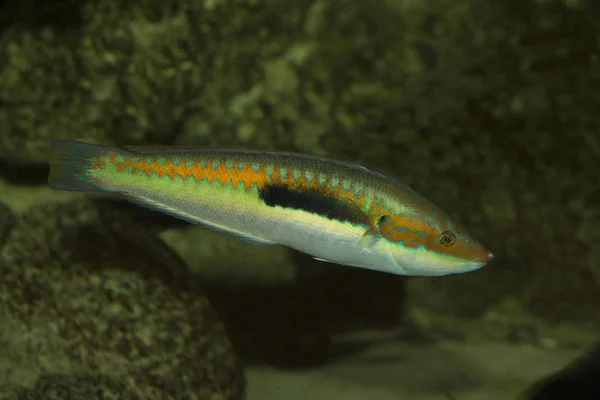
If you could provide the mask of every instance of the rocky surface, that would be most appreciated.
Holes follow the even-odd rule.
[[[112,394],[123,391],[127,398],[152,399],[183,398],[214,400],[243,398],[244,380],[241,366],[223,325],[200,290],[189,285],[186,267],[179,257],[150,230],[131,222],[129,216],[110,207],[94,205],[88,202],[75,202],[51,206],[41,206],[27,213],[11,232],[0,254],[0,310],[2,318],[0,382],[22,388],[31,399],[59,398],[56,393],[64,393],[67,399],[101,398],[102,389]]]
[[[16,388],[18,387],[5,388],[0,394],[0,399],[5,400],[89,400],[97,399],[114,400],[120,399],[125,400],[134,400],[141,399],[140,394],[123,380],[121,381],[117,378],[105,375],[75,375],[53,374],[42,374],[35,382],[32,388]]]
[[[17,218],[14,214],[10,208],[2,203],[0,203],[0,248],[4,243],[8,236],[10,231],[13,229],[17,222]]]

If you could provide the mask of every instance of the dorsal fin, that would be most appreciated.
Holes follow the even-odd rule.
[[[219,152],[255,152],[244,148],[234,147],[216,147],[197,145],[196,146],[192,145],[125,145],[124,148],[131,151],[147,154],[152,154],[166,152],[175,152],[186,153],[203,151],[206,152],[212,151]]]

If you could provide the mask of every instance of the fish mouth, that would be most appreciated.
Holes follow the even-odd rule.
[[[495,256],[492,252],[485,249],[484,250],[480,258],[477,259],[470,263],[472,267],[468,270],[472,271],[477,270],[484,267],[489,263],[495,258]]]
[[[482,266],[487,264],[495,258],[495,254],[480,243],[474,240],[473,246],[473,250],[472,257],[470,257],[472,262],[478,263],[482,263]]]
[[[492,261],[495,257],[494,253],[484,248],[483,248],[481,253],[479,257],[468,262],[466,264],[467,267],[464,269],[468,272],[477,270],[482,268]]]
[[[492,261],[495,257],[494,253],[486,249],[484,249],[484,256],[482,257],[482,261],[486,264]]]

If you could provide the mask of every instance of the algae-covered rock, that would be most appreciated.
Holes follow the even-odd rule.
[[[49,140],[60,137],[108,143],[172,143],[177,140],[200,142],[273,144],[273,135],[266,130],[275,121],[263,116],[265,108],[272,108],[275,104],[267,104],[261,88],[257,94],[253,82],[261,82],[268,69],[263,64],[287,49],[294,40],[298,25],[310,2],[244,1],[237,0],[167,1],[148,0],[133,2],[102,0],[90,2],[69,2],[69,8],[58,17],[54,7],[36,7],[36,18],[28,18],[32,2],[13,2],[5,11],[14,18],[5,18],[0,49],[5,56],[0,62],[0,156],[19,162],[44,162]],[[283,100],[301,102],[289,85],[269,77],[268,81],[286,92],[285,98],[276,97],[272,99],[286,109],[293,109],[285,119],[301,118],[298,107],[285,106]],[[261,126],[254,126],[256,120],[265,121]],[[25,23],[16,17],[25,16]]]
[[[12,210],[5,205],[0,202],[0,249],[5,241],[9,233],[16,224],[17,220],[16,216],[13,214]]]
[[[204,295],[187,283],[186,265],[150,229],[133,223],[127,214],[105,205],[98,206],[85,202],[72,203],[40,207],[29,212],[11,232],[0,257],[0,300],[3,324],[0,347],[12,350],[1,354],[4,359],[0,380],[31,389],[31,398],[51,398],[36,395],[35,381],[40,374],[74,374],[105,375],[136,398],[153,399],[182,398],[207,399],[243,399],[244,381],[241,367],[222,324]],[[94,379],[82,380],[66,377],[55,384],[75,399],[78,393],[92,393]]]
[[[11,386],[0,388],[0,400],[102,400],[126,400],[159,399],[164,397],[154,395],[151,393],[136,392],[136,390],[126,383],[126,379],[121,379],[105,375],[70,375],[58,374],[44,374],[39,377],[31,388],[23,388]]]

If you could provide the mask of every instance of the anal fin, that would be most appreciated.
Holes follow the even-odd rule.
[[[321,258],[315,257],[313,257],[313,259],[320,262],[331,263],[336,263],[336,262],[329,260]]]

